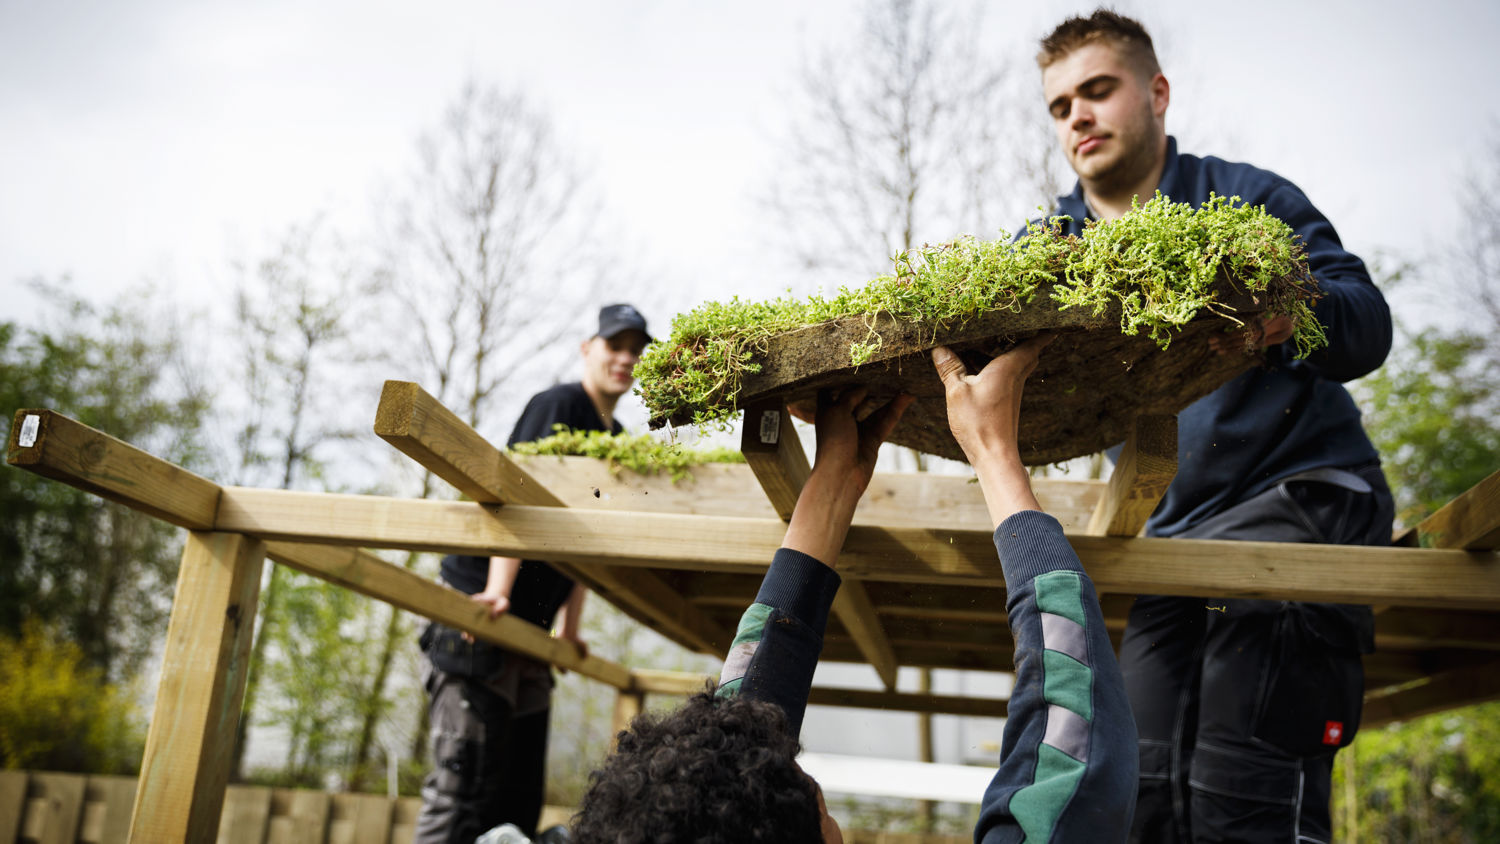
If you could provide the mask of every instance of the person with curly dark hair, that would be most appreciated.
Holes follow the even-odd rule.
[[[620,735],[617,749],[593,775],[572,829],[579,844],[843,842],[818,785],[797,765],[800,729],[829,611],[841,580],[833,568],[859,499],[870,482],[878,448],[912,399],[902,395],[871,414],[864,414],[866,391],[861,388],[820,396],[816,413],[817,447],[814,466],[758,595],[741,620],[718,683],[667,715],[642,714]],[[972,376],[955,353],[940,346],[932,355],[946,393],[949,425],[977,474],[993,522],[997,549],[1008,588],[1007,611],[1015,642],[1016,676],[997,773],[984,795],[975,840],[982,843],[1122,840],[1130,825],[1136,778],[1136,734],[1095,593],[1056,520],[1040,511],[1019,453],[1017,435],[1022,388],[1048,338],[1039,336],[998,357]]]

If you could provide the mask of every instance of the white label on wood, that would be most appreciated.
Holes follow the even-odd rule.
[[[773,445],[778,442],[779,434],[780,411],[764,411],[761,418],[759,439],[762,444]]]
[[[27,448],[35,445],[39,430],[40,416],[35,414],[29,414],[24,417],[18,439],[18,447]]]

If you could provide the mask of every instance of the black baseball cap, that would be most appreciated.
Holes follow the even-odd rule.
[[[599,312],[599,326],[595,336],[609,339],[626,330],[637,330],[646,335],[648,341],[652,341],[645,318],[631,305],[622,303],[605,306]]]

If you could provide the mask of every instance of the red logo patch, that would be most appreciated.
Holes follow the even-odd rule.
[[[1326,721],[1325,726],[1322,743],[1331,746],[1336,746],[1340,745],[1344,732],[1342,722],[1334,721]]]

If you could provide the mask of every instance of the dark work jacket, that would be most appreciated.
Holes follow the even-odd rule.
[[[1173,536],[1234,504],[1272,487],[1278,480],[1314,468],[1359,466],[1379,459],[1362,427],[1357,407],[1342,384],[1379,368],[1391,346],[1392,326],[1388,305],[1359,258],[1346,251],[1332,225],[1294,184],[1275,174],[1249,165],[1178,153],[1175,139],[1170,138],[1159,191],[1174,201],[1202,205],[1213,193],[1260,206],[1290,226],[1305,244],[1309,266],[1322,295],[1313,310],[1326,331],[1329,345],[1298,361],[1291,342],[1267,349],[1265,365],[1242,374],[1178,414],[1178,474],[1146,527],[1150,535]],[[1089,214],[1080,185],[1070,195],[1059,198],[1056,214],[1071,216],[1066,232],[1079,235]]]
[[[613,419],[608,429],[580,383],[569,383],[555,386],[536,395],[530,400],[516,424],[507,443],[511,446],[544,438],[554,433],[553,425],[561,424],[573,430],[622,432],[623,428]],[[510,594],[510,613],[544,628],[550,628],[557,611],[566,600],[574,585],[573,581],[543,561],[524,560]],[[459,590],[471,594],[482,591],[487,581],[489,560],[488,556],[449,555],[442,560],[441,571],[443,580]]]

